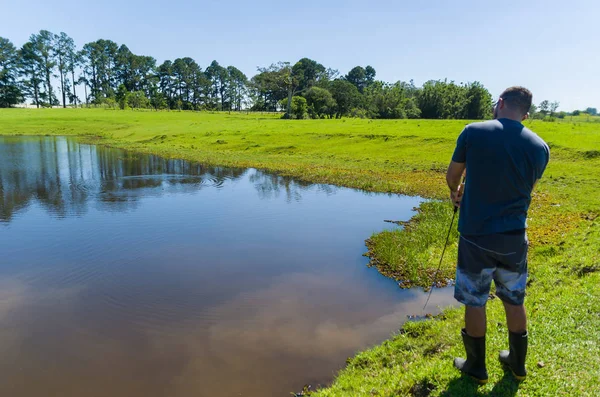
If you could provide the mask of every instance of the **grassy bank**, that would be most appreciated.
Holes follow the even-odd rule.
[[[446,199],[444,172],[464,121],[386,120],[377,121],[356,119],[283,121],[272,115],[221,114],[67,109],[40,110],[0,109],[0,134],[50,135],[78,135],[87,140],[118,147],[213,164],[262,168],[314,182],[330,183],[374,191],[415,194],[434,199]],[[530,257],[531,281],[526,302],[531,320],[531,353],[527,359],[531,375],[519,388],[518,395],[600,395],[600,294],[597,287],[600,280],[600,218],[596,219],[600,205],[600,124],[580,122],[547,123],[534,121],[528,124],[551,145],[551,162],[531,204],[529,237],[533,244]],[[510,377],[505,377],[495,361],[495,351],[505,347],[506,331],[500,302],[496,299],[489,303],[489,354],[490,384],[478,389],[467,379],[461,379],[451,366],[451,358],[462,351],[459,335],[461,315],[459,310],[446,311],[443,319],[408,324],[392,339],[351,359],[332,386],[316,394],[325,396],[466,395],[515,396],[517,387]],[[373,262],[381,272],[412,285],[427,285],[437,264],[451,214],[448,203],[433,202],[422,206],[419,214],[404,231],[385,232],[372,237],[368,243]],[[448,250],[440,279],[452,277],[456,251],[455,237]]]

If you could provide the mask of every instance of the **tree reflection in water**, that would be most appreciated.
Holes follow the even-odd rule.
[[[191,192],[206,187],[220,188],[229,181],[240,179],[246,174],[261,198],[270,198],[285,194],[288,202],[301,200],[301,192],[316,186],[310,183],[253,169],[233,168],[208,166],[183,160],[167,159],[153,155],[132,153],[118,149],[101,146],[81,144],[72,139],[59,137],[0,137],[0,222],[9,222],[15,213],[36,202],[54,216],[60,218],[85,214],[90,203],[109,211],[125,211],[134,208],[142,197],[156,196],[173,192]],[[316,188],[328,195],[334,194],[337,188],[330,185],[317,185]]]

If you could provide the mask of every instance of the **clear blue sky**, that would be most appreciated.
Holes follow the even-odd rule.
[[[544,99],[560,101],[560,109],[567,111],[590,106],[600,108],[600,1],[590,0],[557,1],[523,0],[488,1],[478,0],[434,1],[372,0],[240,1],[154,1],[127,0],[81,1],[0,0],[0,36],[6,37],[20,47],[32,33],[44,28],[58,34],[61,30],[73,37],[79,48],[86,43],[103,37],[126,45],[136,54],[154,56],[158,62],[190,55],[204,68],[215,58],[223,66],[235,65],[250,77],[255,74],[257,66],[266,66],[279,60],[294,62],[303,57],[309,57],[344,74],[354,66],[371,64],[376,70],[378,79],[390,82],[413,79],[419,85],[428,80],[446,78],[457,82],[480,81],[496,96],[508,85],[524,85],[533,91],[535,104]]]

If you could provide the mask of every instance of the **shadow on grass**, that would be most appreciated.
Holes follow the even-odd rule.
[[[478,390],[481,387],[475,381],[467,376],[462,376],[450,382],[447,389],[439,395],[441,396],[448,397],[477,397],[481,396],[490,397],[512,397],[516,395],[519,387],[519,383],[510,372],[509,370],[505,370],[502,379],[495,384],[492,390],[488,392],[486,391],[482,392]]]

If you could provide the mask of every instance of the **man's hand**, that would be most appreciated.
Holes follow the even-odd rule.
[[[452,191],[450,193],[450,198],[452,202],[455,207],[459,208],[464,192],[464,184],[460,184],[457,189],[458,190]]]

